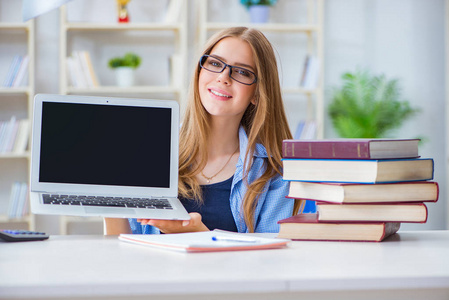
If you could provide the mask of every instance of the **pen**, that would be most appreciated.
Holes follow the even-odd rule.
[[[245,242],[254,243],[258,241],[254,238],[242,237],[233,237],[217,236],[213,236],[212,239],[214,241],[221,241],[238,242]]]

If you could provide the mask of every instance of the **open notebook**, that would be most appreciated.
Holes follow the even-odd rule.
[[[227,251],[248,250],[271,249],[286,247],[290,239],[273,238],[243,233],[238,233],[220,230],[216,230],[211,231],[188,233],[166,234],[120,234],[119,239],[123,241],[147,246],[182,252],[206,252]]]

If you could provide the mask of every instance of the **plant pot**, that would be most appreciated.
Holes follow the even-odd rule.
[[[135,70],[134,68],[126,67],[117,67],[116,69],[115,67],[116,81],[116,85],[122,87],[126,87],[133,86],[135,82]]]
[[[267,23],[269,19],[270,10],[270,6],[264,5],[253,5],[249,7],[250,19],[251,23]]]

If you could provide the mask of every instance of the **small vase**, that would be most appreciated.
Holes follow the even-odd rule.
[[[133,68],[127,67],[117,67],[115,70],[116,78],[116,82],[117,86],[124,87],[126,87],[133,86],[135,81],[135,71]]]
[[[270,7],[271,6],[263,5],[253,5],[249,7],[250,19],[251,23],[267,23],[269,19]]]

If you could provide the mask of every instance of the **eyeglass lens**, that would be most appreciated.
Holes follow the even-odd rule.
[[[239,82],[244,84],[249,85],[253,84],[256,80],[256,75],[251,71],[247,69],[239,67],[229,65],[225,63],[219,59],[208,55],[204,55],[200,61],[200,66],[205,69],[212,72],[219,73],[223,72],[226,68],[228,66],[231,68],[230,77],[235,80]]]

